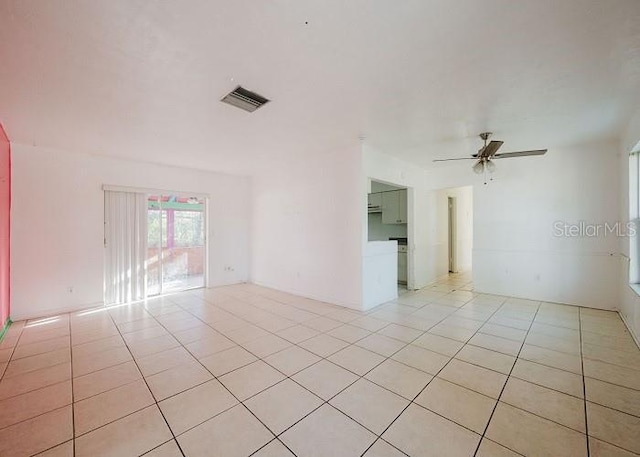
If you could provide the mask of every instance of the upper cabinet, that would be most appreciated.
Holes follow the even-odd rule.
[[[382,192],[379,194],[382,198],[382,223],[387,224],[402,224],[407,223],[407,189],[401,189],[403,190]],[[373,196],[377,194],[369,194]]]
[[[399,218],[402,222],[400,223],[407,223],[408,215],[408,203],[407,190],[403,189],[398,191],[399,205]]]
[[[378,213],[382,212],[382,193],[372,193],[368,195],[368,213]]]

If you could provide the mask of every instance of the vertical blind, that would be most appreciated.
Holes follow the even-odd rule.
[[[146,282],[147,234],[147,199],[146,194],[142,193],[104,190],[105,207],[105,305],[125,303],[146,298]]]

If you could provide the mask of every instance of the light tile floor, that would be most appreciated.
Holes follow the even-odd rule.
[[[616,313],[555,304],[473,293],[469,274],[451,275],[420,291],[408,293],[369,312],[362,313],[251,285],[185,292],[133,305],[85,311],[13,324],[0,346],[0,456],[138,456],[377,456],[631,456],[640,454],[640,352]]]

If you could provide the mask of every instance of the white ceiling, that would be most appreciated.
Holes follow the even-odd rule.
[[[475,134],[490,129],[506,143],[502,151],[559,146],[616,137],[640,101],[640,0],[322,0],[145,1],[123,0],[1,0],[0,5],[0,118],[14,142],[231,172],[254,173],[270,161],[319,153],[349,144],[362,135],[372,146],[427,167],[435,157],[459,157],[480,147]],[[274,100],[252,115],[217,102],[238,83]]]

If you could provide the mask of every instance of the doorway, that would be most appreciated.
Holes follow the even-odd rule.
[[[206,207],[204,199],[196,197],[173,195],[148,195],[147,200],[147,219],[148,223],[147,246],[147,292],[149,296],[196,288],[205,287],[205,233]]]
[[[449,273],[467,273],[471,271],[472,265],[473,237],[473,190],[472,186],[459,187],[442,189],[436,192],[437,204],[437,243],[438,247],[437,262],[437,276],[443,276]]]
[[[368,195],[368,211],[367,238],[369,242],[394,242],[397,246],[397,284],[398,294],[406,293],[409,275],[408,258],[409,248],[408,227],[408,188],[371,179]]]

